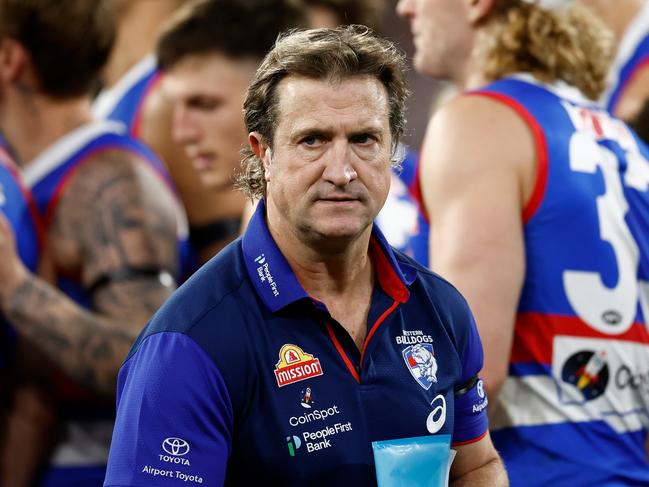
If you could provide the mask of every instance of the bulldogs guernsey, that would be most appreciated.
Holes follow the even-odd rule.
[[[75,170],[98,153],[108,150],[124,150],[135,154],[169,185],[169,180],[165,169],[153,154],[142,144],[126,135],[122,124],[108,121],[95,121],[81,127],[66,135],[41,154],[24,169],[25,183],[30,187],[40,214],[44,216],[43,221],[45,233],[56,210],[56,206]],[[51,467],[41,485],[49,487],[93,485],[102,485],[113,422],[114,410],[96,412],[90,411],[81,418],[77,416],[66,418],[65,439],[56,446],[51,461]],[[91,308],[91,299],[76,277],[59,274],[57,278],[59,288],[75,301],[86,308]],[[179,240],[179,266],[183,261],[183,253],[187,240],[187,224],[181,208],[178,202],[177,216]]]
[[[331,318],[324,305],[306,294],[267,229],[262,201],[244,236],[231,244],[187,281],[154,317],[139,338],[123,366],[118,379],[118,410],[105,487],[178,485],[376,485],[371,441],[449,433],[456,444],[475,442],[486,434],[486,397],[477,373],[482,368],[482,350],[473,319],[465,301],[452,286],[402,254],[395,254],[375,227],[370,248],[379,278],[368,315],[368,334],[361,353],[341,326]]]
[[[421,198],[412,190],[417,187],[418,168],[418,158],[417,154],[400,145],[405,154],[400,168],[392,170],[390,190],[385,204],[377,217],[376,221],[389,243],[400,251],[413,258],[423,266],[428,267],[428,236],[429,228],[428,219],[423,210]]]
[[[122,123],[127,127],[129,135],[139,139],[141,111],[148,93],[159,83],[160,77],[155,56],[149,55],[136,64],[111,88],[100,93],[93,104],[93,115],[97,118],[117,121]]]
[[[644,446],[649,418],[649,238],[649,151],[625,124],[581,98],[578,92],[564,84],[542,85],[525,76],[517,76],[490,84],[474,93],[507,104],[527,122],[536,141],[538,166],[537,182],[530,203],[523,213],[526,256],[526,274],[518,310],[509,375],[502,389],[498,407],[492,416],[492,437],[505,462],[513,486],[582,485],[613,486],[649,485],[649,467]]]
[[[615,113],[620,99],[623,95],[625,89],[638,71],[646,67],[649,62],[649,2],[645,1],[643,6],[626,30],[620,41],[616,54],[611,67],[608,83],[609,87],[601,100],[611,113]]]
[[[39,262],[41,235],[40,219],[31,195],[23,183],[16,167],[8,151],[5,147],[4,141],[0,137],[0,210],[7,219],[15,235],[18,254],[25,266],[32,272],[36,272]],[[5,321],[0,316],[0,368],[4,367],[12,352],[12,347],[15,337],[15,330]]]

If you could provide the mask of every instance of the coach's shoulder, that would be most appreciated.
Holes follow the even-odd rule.
[[[239,238],[229,245],[216,256],[204,265],[177,290],[154,315],[143,331],[138,340],[140,342],[149,335],[162,332],[175,332],[189,334],[200,333],[200,327],[210,326],[213,332],[218,333],[218,328],[231,322],[241,311],[241,302],[248,302],[255,297],[249,294],[251,287],[244,268],[241,255],[241,244]]]

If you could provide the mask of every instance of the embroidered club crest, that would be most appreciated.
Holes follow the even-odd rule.
[[[433,383],[437,382],[436,374],[438,367],[435,357],[432,344],[428,343],[422,343],[409,346],[402,350],[402,354],[405,362],[411,374],[419,384],[422,387],[426,390],[430,389]]]

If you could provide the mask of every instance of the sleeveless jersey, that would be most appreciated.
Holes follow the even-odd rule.
[[[649,150],[625,124],[582,98],[576,90],[564,84],[542,85],[523,75],[501,80],[472,93],[504,103],[518,113],[529,126],[537,144],[537,183],[530,202],[523,212],[526,272],[517,314],[509,372],[493,414],[494,441],[507,466],[513,486],[580,485],[615,486],[649,484],[649,469],[644,446],[649,420],[649,336],[647,329],[649,306]]]
[[[413,188],[418,187],[418,174],[419,158],[413,151],[403,148],[405,156],[401,164],[401,168],[393,170],[390,190],[385,205],[377,217],[376,221],[390,244],[402,252],[418,261],[421,265],[428,266],[428,220],[424,212],[420,197],[413,193]]]
[[[149,94],[161,79],[155,56],[148,55],[135,65],[111,88],[100,93],[93,104],[92,109],[95,118],[114,121],[123,124],[129,136],[141,141],[141,119],[142,109]],[[179,277],[179,284],[185,281],[199,266],[197,253],[188,238],[182,249],[182,272]]]
[[[93,104],[93,115],[97,118],[117,121],[122,123],[127,127],[129,135],[139,139],[140,133],[140,127],[141,111],[148,94],[160,80],[160,76],[157,66],[157,61],[153,55],[149,55],[135,65],[111,88],[100,93]]]
[[[134,139],[126,135],[122,124],[108,121],[96,121],[81,127],[63,137],[33,161],[24,171],[24,177],[33,194],[38,209],[43,218],[45,233],[51,223],[59,201],[76,170],[102,152],[117,150],[127,151],[136,155],[156,172],[164,182],[169,191],[173,191],[166,169],[150,150]],[[45,477],[42,486],[55,487],[85,485],[102,486],[112,426],[113,410],[84,413],[82,418],[76,416],[67,418],[65,439],[56,446],[51,463],[52,467]],[[78,276],[61,275],[60,271],[57,275],[57,286],[72,299],[82,306],[91,309],[91,296],[81,284]],[[175,199],[177,207],[179,261],[183,261],[181,253],[187,242],[187,224],[180,203]]]
[[[621,40],[609,73],[608,88],[602,99],[605,107],[614,114],[618,104],[626,88],[637,73],[649,63],[649,1],[645,3],[625,32]]]
[[[40,220],[30,193],[24,184],[5,144],[4,140],[0,139],[0,210],[9,222],[15,236],[18,255],[27,268],[32,272],[36,272],[39,262],[41,235]],[[0,368],[4,367],[12,352],[15,338],[15,329],[5,320],[0,315]]]

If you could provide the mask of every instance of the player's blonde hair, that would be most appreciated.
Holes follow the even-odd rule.
[[[598,99],[604,91],[613,51],[613,33],[588,9],[574,3],[565,7],[550,9],[541,8],[537,4],[519,0],[496,0],[493,11],[486,20],[489,34],[488,39],[483,45],[485,60],[484,76],[490,81],[518,72],[529,72],[541,81],[550,82],[559,79],[578,88],[585,95],[592,99]]]

